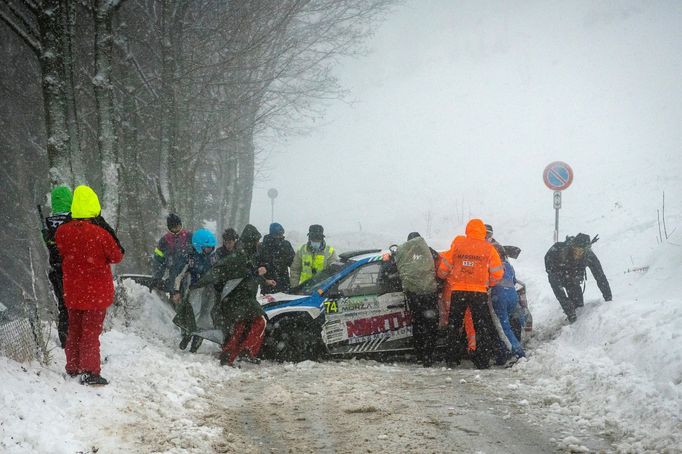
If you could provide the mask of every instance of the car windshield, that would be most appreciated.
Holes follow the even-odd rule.
[[[291,294],[299,294],[308,295],[325,285],[327,280],[349,265],[351,262],[342,263],[338,262],[337,263],[333,263],[328,267],[315,275],[311,278],[298,286],[291,289]]]

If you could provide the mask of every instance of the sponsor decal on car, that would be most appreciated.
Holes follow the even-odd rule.
[[[346,326],[348,338],[368,336],[389,331],[394,331],[412,324],[411,315],[409,312],[394,312],[396,313],[385,314],[363,319],[353,320],[346,321]]]
[[[373,309],[378,308],[379,306],[376,296],[372,296],[368,297],[364,296],[359,296],[357,297],[346,297],[339,299],[338,304],[343,312],[355,311]]]
[[[380,339],[384,340],[391,339],[403,338],[412,336],[412,325],[401,328],[397,330],[378,333],[372,335],[361,337],[353,337],[348,339],[348,344],[355,344],[368,342],[372,342]]]

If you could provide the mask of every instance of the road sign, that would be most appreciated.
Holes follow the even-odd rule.
[[[276,199],[278,195],[278,191],[274,188],[270,188],[267,193],[268,196],[271,200],[271,223],[274,222],[274,207],[275,199]]]
[[[562,195],[561,191],[555,191],[553,196],[554,204],[554,208],[558,210],[559,209],[561,208]]]
[[[567,164],[560,161],[555,161],[546,166],[543,173],[543,179],[546,186],[553,191],[561,191],[566,189],[571,185],[573,178],[573,169]]]

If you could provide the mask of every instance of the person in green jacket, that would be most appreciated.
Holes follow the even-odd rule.
[[[264,339],[266,321],[265,314],[256,298],[259,285],[265,283],[264,275],[267,271],[265,267],[260,266],[258,254],[258,243],[262,235],[253,225],[247,224],[238,240],[236,253],[225,256],[215,263],[211,269],[193,288],[212,284],[219,295],[219,302],[213,307],[212,316],[215,327],[222,330],[225,338],[220,357],[221,365],[228,365],[232,366],[237,357],[242,356],[254,362],[258,362],[257,358]]]

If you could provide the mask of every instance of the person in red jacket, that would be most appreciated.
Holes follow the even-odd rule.
[[[109,265],[121,262],[123,255],[123,249],[112,231],[100,216],[100,205],[96,194],[90,187],[81,185],[75,189],[71,208],[72,220],[60,226],[56,233],[56,243],[62,258],[63,282],[65,303],[68,309],[68,331],[65,348],[66,360],[66,372],[71,376],[81,375],[80,383],[90,385],[105,385],[109,382],[100,375],[100,344],[99,340],[107,308],[113,303],[114,293],[113,277]]]
[[[466,228],[466,236],[458,236],[453,240],[450,250],[442,254],[437,274],[439,278],[446,279],[446,287],[451,291],[448,335],[446,360],[449,365],[458,361],[456,357],[460,340],[459,334],[467,308],[471,311],[477,339],[475,352],[472,359],[476,367],[480,369],[488,368],[494,352],[496,332],[488,305],[488,290],[503,278],[504,270],[500,257],[492,244],[486,241],[486,225],[479,219],[471,219]]]

